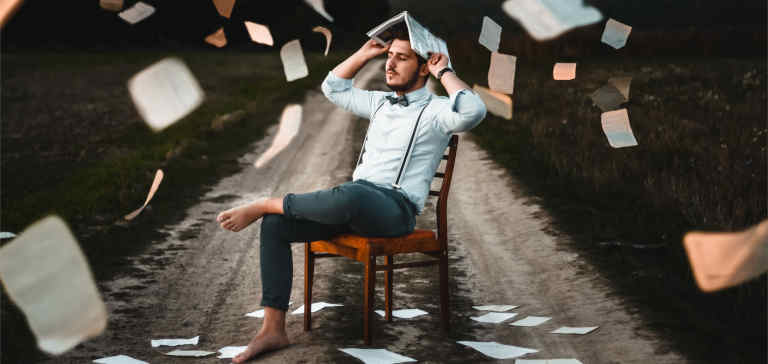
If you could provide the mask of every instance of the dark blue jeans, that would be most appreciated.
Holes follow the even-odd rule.
[[[351,233],[369,237],[392,237],[405,235],[413,231],[415,224],[416,207],[402,194],[397,191],[377,186],[364,180],[351,181],[332,188],[304,194],[286,194],[283,204],[284,214],[269,214],[264,216],[261,227],[260,255],[262,288],[262,305],[283,310],[287,310],[290,297],[293,275],[292,253],[290,243],[329,239],[338,234]]]

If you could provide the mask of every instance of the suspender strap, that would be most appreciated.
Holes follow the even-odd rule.
[[[364,152],[368,137],[368,133],[373,122],[374,118],[376,114],[386,102],[386,100],[380,104],[371,116],[369,124],[367,128],[366,133],[363,144],[361,148],[360,152],[356,166],[357,166],[361,163],[361,159]]]

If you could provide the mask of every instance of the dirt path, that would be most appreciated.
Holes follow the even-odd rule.
[[[436,269],[413,270],[395,275],[395,308],[422,308],[432,315],[385,324],[381,319],[376,322],[373,347],[389,349],[425,362],[475,362],[489,359],[454,342],[458,340],[494,341],[541,350],[530,358],[578,358],[584,363],[685,363],[652,333],[640,331],[634,317],[595,272],[565,247],[564,238],[544,233],[548,219],[538,206],[520,195],[513,179],[492,163],[468,137],[462,136],[449,208],[449,228],[451,255],[453,330],[447,337],[439,333]],[[148,341],[153,338],[186,338],[200,335],[199,350],[217,351],[220,347],[245,345],[262,320],[243,316],[259,308],[260,288],[258,243],[259,223],[237,234],[220,229],[213,218],[219,211],[259,197],[324,188],[350,179],[355,147],[361,142],[354,132],[354,116],[334,107],[318,91],[312,91],[305,102],[302,130],[291,145],[261,170],[251,165],[267,148],[277,128],[273,126],[269,137],[254,144],[251,152],[241,157],[243,171],[221,181],[200,203],[188,210],[186,220],[165,230],[171,235],[134,260],[133,268],[101,287],[111,314],[107,333],[48,363],[81,363],[105,356],[123,354],[153,363],[212,363],[229,362],[211,357],[199,359],[162,356],[171,348],[152,349]],[[344,308],[330,308],[315,314],[312,333],[302,332],[302,315],[288,315],[288,330],[294,345],[278,352],[265,355],[257,362],[272,363],[360,362],[336,350],[342,347],[361,347],[361,265],[343,260],[320,261],[316,267],[315,300],[345,304]],[[530,314],[554,317],[540,327],[526,328],[476,323],[468,318],[479,314],[470,307],[479,304],[516,304],[520,319]],[[294,265],[293,310],[303,303],[303,244],[294,244]],[[599,326],[599,330],[585,336],[561,336],[548,333],[559,326]],[[359,81],[373,88],[382,88],[381,64],[373,64],[362,72]],[[421,226],[430,226],[435,217],[430,212],[420,218]]]

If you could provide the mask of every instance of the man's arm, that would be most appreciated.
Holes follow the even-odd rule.
[[[387,52],[390,46],[383,46],[373,39],[370,39],[357,51],[331,71],[338,77],[346,79],[353,79],[357,73],[367,62],[376,57]]]
[[[466,131],[471,129],[478,125],[484,118],[486,114],[486,109],[485,105],[478,95],[471,91],[470,87],[453,72],[445,72],[440,79],[441,83],[450,97],[450,108],[438,115],[438,122],[442,130],[447,134]],[[428,68],[431,74],[437,78],[439,72],[448,66],[448,57],[439,53],[434,53],[428,61]]]

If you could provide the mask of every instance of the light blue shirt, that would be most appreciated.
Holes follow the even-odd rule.
[[[391,189],[401,166],[401,162],[409,143],[416,120],[423,107],[427,105],[420,119],[410,157],[399,183],[399,190],[418,208],[418,213],[422,212],[432,180],[452,134],[469,130],[479,124],[486,116],[486,108],[480,97],[470,90],[462,89],[447,97],[434,95],[424,87],[406,94],[409,105],[392,104],[384,97],[397,95],[393,92],[371,91],[354,88],[352,79],[341,78],[329,72],[322,85],[322,90],[326,97],[336,105],[357,115],[371,120],[362,161],[353,172],[353,180],[363,179],[383,187]]]

